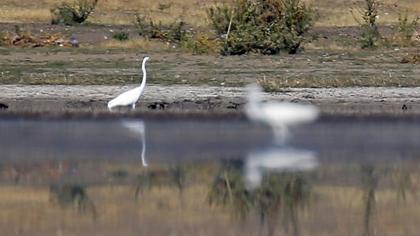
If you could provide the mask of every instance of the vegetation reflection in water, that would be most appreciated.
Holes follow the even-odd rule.
[[[419,210],[415,207],[418,200],[416,193],[419,183],[419,164],[416,160],[396,163],[339,165],[335,164],[318,164],[314,152],[286,147],[275,147],[250,153],[247,158],[233,156],[215,160],[162,163],[146,160],[146,126],[142,123],[125,123],[125,127],[142,130],[134,138],[140,137],[139,163],[108,161],[39,161],[35,163],[20,162],[2,163],[0,196],[2,208],[0,215],[0,230],[8,235],[28,234],[35,235],[67,234],[90,235],[94,234],[107,235],[166,235],[170,234],[185,235],[340,235],[415,235],[418,230]],[[288,168],[265,168],[264,159],[274,157],[276,152],[283,164],[286,155],[299,156],[302,162],[290,164]],[[251,180],[249,173],[258,170],[257,182]],[[259,164],[254,158],[261,158]]]

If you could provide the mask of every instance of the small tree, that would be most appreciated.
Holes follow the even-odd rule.
[[[358,13],[362,16],[362,20],[359,20],[355,15],[354,17],[361,27],[362,32],[361,35],[361,48],[375,48],[380,38],[380,35],[376,21],[378,14],[378,4],[376,0],[365,0],[365,5],[363,9],[358,9]]]

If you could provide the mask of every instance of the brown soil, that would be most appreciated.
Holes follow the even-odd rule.
[[[225,57],[214,55],[192,55],[179,50],[137,49],[110,50],[95,46],[110,39],[113,33],[120,30],[129,31],[131,37],[137,37],[134,26],[109,26],[103,25],[65,26],[36,23],[38,24],[19,24],[20,30],[28,30],[37,35],[61,33],[67,37],[75,35],[81,43],[81,48],[0,48],[0,84],[10,84],[0,86],[0,103],[8,105],[7,109],[0,109],[0,116],[32,115],[41,116],[78,116],[82,114],[89,117],[123,116],[140,116],[146,113],[168,113],[242,114],[244,99],[243,85],[265,78],[278,81],[279,87],[275,93],[267,94],[267,99],[318,104],[324,114],[368,115],[375,114],[397,115],[420,114],[420,95],[417,88],[420,84],[420,67],[411,63],[401,64],[401,59],[420,52],[418,47],[405,48],[386,48],[375,51],[365,51],[357,49],[358,30],[354,27],[328,28],[317,28],[312,31],[311,44],[325,44],[334,43],[340,45],[341,49],[308,49],[297,55],[262,56],[252,55]],[[143,97],[135,111],[127,113],[127,108],[110,114],[106,108],[107,101],[139,82],[139,64],[142,56],[147,53],[152,59],[148,67],[149,75],[148,86]],[[15,25],[2,23],[0,27],[4,30],[13,31]],[[387,35],[392,31],[388,26],[381,29]],[[361,86],[386,86],[382,88],[359,87]],[[347,88],[327,88],[329,87],[349,87]],[[397,88],[402,86],[411,88]]]
[[[56,85],[52,86],[10,85],[1,85],[0,102],[7,105],[7,109],[0,110],[0,116],[7,117],[13,117],[22,115],[36,117],[111,117],[140,117],[150,115],[170,116],[174,115],[193,116],[197,115],[212,116],[229,116],[242,117],[245,101],[245,92],[243,88],[231,87],[189,86],[179,85],[167,86],[151,85],[146,87],[145,92],[138,104],[136,110],[132,111],[127,107],[116,109],[112,112],[107,111],[106,103],[115,96],[130,88],[130,86],[72,86]],[[420,115],[420,88],[297,88],[275,93],[265,93],[265,100],[284,101],[316,104],[324,115],[346,115],[359,116],[374,115],[403,116]]]

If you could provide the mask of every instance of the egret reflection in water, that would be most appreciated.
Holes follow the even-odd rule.
[[[245,160],[244,173],[244,181],[248,189],[254,189],[260,186],[264,174],[267,172],[306,171],[314,169],[318,164],[315,152],[314,151],[297,149],[285,146],[274,146],[267,149],[260,150],[249,153]]]
[[[139,136],[141,141],[142,147],[141,156],[142,164],[144,167],[148,166],[145,155],[146,149],[146,132],[145,125],[144,121],[140,120],[123,120],[122,123],[123,126],[128,129],[134,134]]]

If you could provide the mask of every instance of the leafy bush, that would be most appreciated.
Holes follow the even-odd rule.
[[[112,38],[116,40],[123,41],[125,41],[129,39],[129,34],[128,32],[120,31],[122,32],[117,32],[112,35]]]
[[[303,36],[310,28],[313,24],[314,18],[314,11],[299,0],[236,0],[231,7],[225,5],[212,7],[207,10],[207,14],[213,27],[218,34],[228,33],[225,37],[225,42],[222,48],[222,54],[227,55],[234,55],[255,52],[265,54],[278,54],[282,49],[292,54],[297,53],[303,40]]]
[[[80,24],[86,21],[88,17],[94,10],[97,4],[98,0],[75,0],[72,4],[64,2],[59,5],[51,9],[52,18],[51,23],[54,24],[65,24],[67,25]]]

